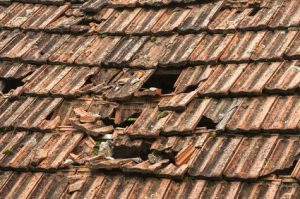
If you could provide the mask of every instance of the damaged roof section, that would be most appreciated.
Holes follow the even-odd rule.
[[[29,76],[23,79],[24,85],[18,88],[16,92],[12,94],[16,96],[22,95],[39,96],[71,97],[77,97],[88,94],[103,94],[106,99],[111,100],[125,100],[133,96],[135,92],[139,92],[139,96],[146,95],[148,92],[139,91],[147,80],[153,74],[154,70],[135,70],[126,68],[122,69],[107,69],[95,67],[87,67],[65,66],[65,67],[58,65],[43,65],[37,69]],[[28,73],[33,71],[23,71]],[[31,69],[29,65],[27,70]]]
[[[289,136],[269,135],[261,136],[257,135],[252,137],[246,136],[227,136],[217,135],[213,132],[190,137],[162,137],[154,141],[148,152],[148,156],[142,160],[140,156],[135,157],[130,154],[123,152],[124,156],[114,158],[114,152],[110,158],[105,158],[100,155],[91,158],[85,163],[93,169],[121,169],[125,172],[132,172],[154,174],[161,177],[182,178],[187,175],[196,177],[215,178],[226,178],[255,179],[262,176],[266,176],[276,172],[280,173],[290,174],[297,171],[295,166],[299,159],[299,152],[298,148],[300,143],[299,136]],[[133,147],[127,151],[134,151],[138,142],[134,140],[128,140],[127,145]],[[122,153],[118,148],[122,146],[119,140],[112,150],[118,152],[117,157]],[[249,162],[255,163],[251,166]],[[142,146],[141,142],[138,146]]]
[[[152,1],[134,0],[128,1],[94,0],[1,0],[0,8],[0,198],[208,198],[215,197],[240,198],[299,198],[300,163],[299,140],[300,113],[299,84],[299,37],[299,0],[245,0],[177,1],[159,0]]]
[[[263,62],[247,64],[234,64],[214,66],[201,66],[189,67],[183,70],[174,86],[176,85],[175,92],[180,93],[197,87],[198,93],[201,96],[226,96],[230,95],[237,96],[251,96],[276,93],[281,94],[289,94],[298,89],[299,85],[298,76],[299,71],[298,68],[300,65],[298,60],[294,61],[276,62]]]
[[[243,98],[231,98],[215,99],[211,98],[199,99],[194,99],[188,104],[184,110],[179,110],[183,108],[180,101],[171,106],[163,108],[161,104],[166,100],[163,98],[157,108],[148,108],[144,110],[134,124],[130,126],[126,132],[133,137],[156,137],[161,134],[166,135],[170,135],[174,134],[181,135],[195,133],[212,129],[220,131],[237,132],[271,132],[276,130],[276,132],[283,132],[287,130],[294,132],[298,132],[299,120],[299,109],[298,111],[299,96],[273,96],[265,97]],[[185,99],[181,99],[183,104]]]

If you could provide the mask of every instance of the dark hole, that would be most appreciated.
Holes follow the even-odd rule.
[[[91,22],[97,23],[98,22],[94,20],[90,18],[91,19],[84,19],[78,22],[76,25],[89,26]]]
[[[51,120],[54,114],[54,111],[50,112],[52,113],[49,113],[45,119],[47,120]]]
[[[13,79],[15,80],[2,80],[2,81],[4,85],[3,90],[2,88],[2,93],[4,93],[5,94],[9,92],[10,90],[15,89],[25,84],[20,80]]]
[[[298,161],[299,157],[295,160],[294,159],[292,166],[288,168],[280,170],[275,171],[275,174],[278,175],[289,175],[289,177],[292,173],[294,169],[295,168]]]
[[[88,76],[88,77],[85,83],[86,84],[93,84],[93,80],[92,82],[94,76],[92,75]]]
[[[129,117],[119,125],[117,126],[120,127],[124,128],[129,126],[135,123],[135,122],[140,115],[140,113],[135,113]]]
[[[192,86],[188,86],[185,91],[186,92],[190,92],[195,91],[198,87],[198,85],[190,85]]]
[[[198,127],[206,127],[208,129],[215,129],[217,124],[212,121],[214,120],[211,120],[211,119],[204,116],[203,116],[199,122],[197,126]]]
[[[162,94],[172,93],[174,90],[174,85],[179,76],[179,74],[166,74],[154,73],[145,83],[142,88],[146,88],[148,89],[152,87],[157,88],[162,90]]]
[[[114,119],[112,118],[104,118],[106,119],[102,119],[102,122],[107,126],[113,125],[115,127]]]
[[[249,14],[249,16],[254,16],[259,12],[261,8],[259,7],[254,7],[253,9]]]
[[[139,157],[143,160],[147,160],[148,159],[148,155],[150,152],[151,143],[149,142],[142,142],[144,143],[140,146],[142,147],[128,147],[124,146],[116,147],[113,148],[113,157],[116,158],[132,158]]]

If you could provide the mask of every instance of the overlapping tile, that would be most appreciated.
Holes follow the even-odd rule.
[[[93,175],[88,171],[77,171],[71,170],[69,171],[50,174],[40,173],[33,173],[5,172],[1,173],[1,178],[5,181],[1,186],[1,197],[15,196],[30,197],[44,197],[55,198],[59,197],[90,198],[96,197],[101,198],[105,197],[116,198],[125,198],[129,197],[136,198],[140,196],[147,197],[163,198],[163,196],[169,198],[193,198],[196,196],[202,198],[206,198],[211,196],[236,197],[258,196],[271,198],[290,197],[298,198],[299,194],[299,185],[294,181],[288,181],[288,179],[264,180],[249,183],[236,181],[229,182],[225,181],[218,181],[198,180],[186,179],[181,182],[165,179],[161,179],[150,177],[141,177],[127,176],[122,174],[108,175],[101,173],[97,173]],[[80,186],[75,186],[76,184]]]
[[[241,96],[255,96],[269,93],[288,94],[298,89],[298,69],[299,61],[295,60],[296,61],[274,62],[264,62],[245,64],[231,64],[215,66],[202,66],[188,67],[182,71],[175,84],[175,92],[180,93],[185,91],[197,88],[199,96],[226,96],[230,95]]]
[[[0,77],[4,79],[19,79],[23,78],[32,73],[36,70],[37,66],[29,64],[20,63],[10,62],[0,62]]]
[[[35,129],[46,130],[52,129],[56,126],[59,121],[59,118],[47,118],[63,100],[60,98],[44,98],[24,97],[20,98],[22,99],[13,100],[7,99],[2,102],[0,108],[1,112],[0,119],[0,126],[3,130],[3,128],[14,128]]]
[[[148,159],[142,161],[138,158],[128,158],[133,154],[127,154],[129,157],[121,157],[114,159],[108,159],[97,157],[88,159],[87,165],[93,169],[97,170],[108,169],[121,169],[126,172],[154,174],[158,176],[172,178],[182,178],[186,175],[197,177],[218,178],[227,177],[225,178],[255,179],[259,177],[266,176],[278,171],[279,172],[292,168],[295,161],[298,161],[300,152],[298,149],[300,143],[299,136],[289,136],[269,135],[261,136],[257,135],[252,137],[246,136],[239,136],[217,135],[213,133],[204,133],[199,136],[187,137],[170,137],[166,138],[162,137],[156,140],[151,147],[152,154],[148,155]],[[133,149],[138,142],[131,141],[131,145]],[[256,164],[248,164],[252,162]]]
[[[83,134],[80,133],[76,134],[69,133],[63,134],[46,134],[40,133],[18,132],[7,132],[9,133],[2,134],[0,139],[2,144],[1,150],[0,167],[4,168],[27,169],[31,168],[40,169],[55,169],[67,166],[66,160],[72,151],[83,138]]]
[[[79,0],[65,1],[38,0],[33,2],[5,0],[0,8],[0,89],[5,93],[0,95],[0,127],[3,132],[0,139],[0,167],[6,170],[0,183],[0,197],[14,198],[41,197],[65,198],[102,197],[136,197],[173,198],[198,197],[202,198],[217,197],[298,197],[298,183],[290,178],[299,179],[299,150],[300,102],[297,93],[299,85],[298,76],[299,40],[297,4],[298,0],[230,1],[219,0],[210,2],[180,1],[124,1],[92,0],[85,3]],[[74,169],[62,175],[45,173],[67,167],[88,167],[94,171],[78,172]],[[23,172],[29,170],[44,172],[31,174]],[[276,178],[287,174],[288,183],[282,178]],[[22,173],[10,172],[21,169]],[[264,181],[265,177],[272,181]]]
[[[24,33],[17,31],[2,31],[1,34],[4,39],[0,42],[0,57],[3,59],[17,59],[30,62],[45,63],[48,61],[53,64],[75,64],[93,66],[116,66],[120,67],[126,65],[134,67],[152,68],[158,66],[162,67],[171,66],[185,66],[189,63],[194,65],[199,63],[204,64],[211,63],[215,64],[219,61],[230,63],[233,62],[242,62],[247,63],[252,60],[261,60],[265,61],[280,60],[286,57],[295,58],[295,54],[289,54],[290,50],[296,48],[298,31],[278,31],[274,32],[268,31],[262,31],[256,32],[250,31],[233,34],[194,34],[180,35],[176,34],[169,36],[162,37],[136,36],[123,37],[119,36],[108,36],[102,37],[94,35],[92,36],[78,36],[65,34],[62,36],[57,34],[39,33],[32,32]],[[277,43],[281,39],[285,38],[285,43]],[[105,46],[105,48],[100,47],[98,46]],[[251,40],[250,44],[247,40]]]
[[[17,28],[21,27],[25,29],[32,29],[36,30],[38,29],[42,30],[46,28],[54,21],[64,13],[70,6],[70,4],[67,4],[59,6],[52,5],[30,4],[16,3],[12,3],[5,11],[1,13],[0,18],[0,26],[6,28]],[[64,1],[58,0],[62,2]]]

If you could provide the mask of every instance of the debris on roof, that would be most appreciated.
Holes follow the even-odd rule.
[[[207,0],[203,1],[187,0],[170,1],[166,0],[145,1],[141,0],[122,1],[102,0],[0,0],[0,198],[201,198],[299,198],[300,162],[300,100],[299,96],[300,72],[300,17],[299,0]]]

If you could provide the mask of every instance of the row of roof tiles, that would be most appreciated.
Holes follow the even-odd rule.
[[[198,87],[198,94],[202,96],[217,96],[238,95],[259,95],[263,93],[289,93],[293,91],[298,90],[300,81],[299,74],[300,65],[299,61],[292,61],[290,62],[265,62],[246,64],[238,64],[220,65],[215,67],[209,66],[199,66],[186,68],[181,73],[175,85],[175,92],[180,93],[188,90],[193,87]]]
[[[112,66],[124,66],[152,68],[158,65],[163,67],[168,66],[177,66],[191,64],[225,62],[238,62],[282,60],[285,58],[295,58],[299,57],[299,42],[300,32],[296,31],[270,31],[248,32],[232,34],[203,34],[175,35],[168,37],[154,37],[150,38],[146,36],[138,37],[139,36],[125,37],[114,36],[100,37],[95,35],[86,37],[82,36],[63,35],[28,32],[24,33],[17,31],[12,32],[8,31],[1,31],[0,36],[1,40],[0,45],[0,58],[5,59],[19,59],[25,61],[43,63],[75,64],[95,66],[107,65]],[[206,47],[204,51],[202,46]]]
[[[268,132],[283,132],[288,130],[296,133],[299,129],[300,98],[296,95],[288,96],[277,96],[242,98],[225,98],[221,99],[211,98],[200,99],[196,98],[193,99],[194,93],[189,93],[174,96],[170,99],[163,99],[156,107],[148,103],[148,106],[143,106],[131,108],[134,104],[124,104],[119,107],[113,103],[90,98],[86,100],[76,100],[72,102],[61,98],[48,98],[22,97],[19,99],[1,99],[0,104],[0,125],[1,129],[10,128],[48,130],[55,128],[60,125],[64,125],[70,122],[74,116],[75,109],[80,107],[84,110],[97,115],[92,121],[96,119],[114,118],[113,112],[116,108],[117,116],[115,124],[120,124],[121,121],[125,121],[131,116],[142,111],[141,115],[137,119],[125,132],[133,137],[156,137],[161,134],[169,135],[176,134],[190,134],[194,132],[199,128],[203,130],[216,129],[220,131],[241,132],[255,132],[259,131]],[[212,121],[207,126],[207,119]]]
[[[20,63],[6,62],[2,62],[1,60],[0,65],[0,78],[3,79],[19,79],[24,78],[28,75],[35,71],[38,67],[35,65]]]
[[[1,5],[5,6],[10,5],[15,2],[28,3],[40,4],[51,5],[62,5],[66,3],[66,2],[77,3],[84,3],[84,0],[1,0],[0,2],[0,6]]]
[[[162,154],[159,158],[154,159],[150,157],[142,162],[137,162],[133,159],[128,158],[123,160],[122,158],[111,160],[99,159],[88,161],[88,164],[94,169],[121,169],[125,172],[134,172],[151,174],[155,174],[162,177],[181,178],[187,175],[195,177],[218,178],[222,178],[255,179],[259,177],[268,175],[276,171],[283,171],[294,166],[299,159],[299,147],[300,143],[299,136],[280,136],[276,135],[268,136],[254,136],[250,137],[242,136],[217,136],[212,133],[205,133],[200,136],[188,137],[177,137],[159,138],[151,145],[151,150],[155,154]],[[292,176],[298,179],[299,175],[298,166],[296,166],[292,174]],[[136,140],[128,140],[128,143],[122,144],[128,146]],[[115,146],[121,147],[122,145],[119,144]]]
[[[169,101],[167,106],[163,103],[164,98],[156,108],[145,108],[134,124],[129,127],[126,131],[131,137],[155,137],[161,134],[166,135],[192,133],[198,128],[205,130],[212,128],[212,129],[223,130],[231,132],[246,132],[250,131],[255,132],[260,131],[273,132],[271,131],[282,132],[288,131],[291,132],[297,132],[299,128],[299,96],[276,96],[245,98],[231,98],[215,99],[211,98],[199,99],[192,99],[188,97],[178,99],[176,95]],[[210,123],[206,121],[208,119],[212,121]]]
[[[299,198],[299,185],[295,182],[284,181],[280,179],[276,180],[262,180],[252,183],[233,181],[232,182],[220,181],[193,180],[187,179],[182,182],[173,181],[168,179],[160,179],[148,177],[147,178],[131,176],[127,176],[122,174],[114,174],[110,175],[98,173],[92,175],[89,172],[77,171],[64,172],[51,174],[41,173],[1,172],[0,198],[38,198],[42,197],[49,198],[190,198],[235,198],[249,198],[295,198]]]
[[[152,153],[158,152],[164,156],[153,161],[150,157],[144,160],[139,160],[139,152],[134,156],[128,151],[132,151],[128,143],[122,143],[127,145],[127,152],[119,153],[123,146],[114,142],[113,154],[116,158],[106,158],[101,155],[97,156],[95,149],[97,143],[91,138],[86,136],[82,133],[73,133],[69,132],[57,133],[53,133],[7,132],[0,135],[0,167],[3,169],[44,170],[48,171],[66,168],[73,165],[82,165],[89,166],[92,170],[121,169],[127,173],[141,173],[152,174],[163,177],[174,178],[183,178],[188,175],[194,177],[217,178],[229,178],[252,179],[271,174],[276,171],[284,171],[296,164],[299,158],[299,149],[300,141],[299,136],[282,136],[278,135],[254,136],[250,137],[246,136],[228,136],[216,135],[212,133],[204,133],[199,136],[187,137],[179,137],[159,138],[152,144],[151,148]],[[292,177],[299,179],[300,175],[299,170],[300,162],[292,171]],[[141,141],[128,140],[128,142],[137,142]],[[253,162],[251,167],[248,162]],[[125,153],[127,157],[120,155]]]
[[[262,8],[255,14],[255,8],[247,8],[243,9],[233,8],[224,8],[224,1],[219,1],[210,3],[200,4],[183,8],[174,8],[152,9],[136,8],[133,10],[127,9],[123,10],[103,9],[98,15],[103,16],[103,22],[93,25],[97,25],[93,30],[100,33],[111,34],[166,34],[174,31],[179,32],[191,32],[209,30],[207,31],[215,32],[219,31],[224,32],[240,30],[250,30],[283,28],[299,26],[299,8],[295,5],[300,4],[298,0],[291,1],[274,1],[274,4],[268,8]]]
[[[76,67],[71,66],[49,65],[44,65],[39,68],[33,65],[17,63],[1,62],[0,77],[4,79],[18,79],[23,77],[25,84],[17,89],[13,95],[27,94],[34,95],[71,96],[71,97],[78,96],[90,93],[103,94],[106,99],[113,100],[125,100],[134,95],[139,97],[148,95],[152,96],[155,93],[147,91],[140,91],[145,88],[145,82],[156,75],[155,70],[135,70],[127,68],[120,69],[110,68],[110,69],[95,67],[84,67],[80,66]],[[247,64],[232,64],[213,66],[202,66],[188,67],[182,71],[173,86],[175,93],[179,94],[197,88],[197,92],[199,96],[253,96],[273,93],[280,94],[287,94],[299,89],[300,78],[299,77],[300,66],[299,61],[286,61],[284,62],[262,62]],[[196,93],[189,95],[191,99]],[[25,76],[31,74],[30,76]]]
[[[104,34],[136,34],[140,35],[151,34],[163,34],[175,32],[197,32],[201,31],[220,32],[231,32],[239,30],[278,29],[292,27],[298,27],[300,22],[299,17],[299,10],[297,6],[300,0],[287,1],[274,1],[272,6],[262,8],[256,13],[256,8],[246,8],[241,10],[240,8],[224,8],[224,1],[219,1],[210,3],[200,4],[182,8],[168,8],[156,9],[140,8],[120,10],[111,8],[103,8],[99,12],[92,16],[86,15],[77,8],[71,8],[69,3],[62,6],[51,6],[36,4],[30,4],[14,3],[5,9],[0,16],[0,28],[19,28],[33,30],[62,31],[77,32],[96,32]],[[88,25],[84,25],[83,21],[92,21]]]
[[[43,65],[32,74],[24,79],[25,83],[24,86],[18,88],[14,94],[20,95],[22,93],[34,95],[43,95],[66,96],[72,96],[72,97],[89,93],[102,94],[108,99],[112,99],[116,100],[121,99],[127,99],[140,89],[148,78],[153,74],[154,70],[145,70],[119,69],[107,69],[96,67],[91,68],[87,67],[66,67],[58,65]]]
[[[119,8],[121,7],[125,8],[140,7],[158,7],[160,8],[169,5],[174,6],[172,5],[186,6],[186,4],[192,4],[201,3],[203,2],[198,2],[194,0],[156,0],[152,1],[146,0],[130,0],[125,1],[117,0],[91,0],[87,2],[80,8],[84,11],[87,12],[96,12],[100,10],[101,8],[106,7],[115,7]],[[257,6],[265,7],[269,7],[275,4],[273,2],[282,3],[282,1],[267,0],[263,1],[257,0],[249,0],[251,1],[243,0],[222,0],[219,2],[224,2],[224,4],[228,7],[234,7],[241,8]],[[215,0],[218,1],[220,0]],[[207,3],[209,2],[204,2]]]
[[[86,111],[93,115],[93,114],[97,115],[97,120],[105,119],[109,118],[112,114],[115,109],[118,105],[116,103],[104,101],[95,97],[86,98],[82,98],[77,100],[64,100],[61,98],[54,98],[26,97],[22,97],[17,99],[1,99],[0,104],[0,108],[1,112],[0,117],[1,123],[0,125],[2,130],[8,129],[26,129],[42,131],[48,131],[55,128],[59,126],[71,126],[71,119],[76,117],[76,111],[75,109],[80,107],[81,110]],[[120,115],[119,120],[123,119]],[[101,126],[105,126],[103,123]],[[128,118],[124,118],[125,120]]]
[[[8,132],[1,134],[0,139],[0,167],[5,168],[22,169],[27,170],[30,168],[41,170],[52,170],[68,166],[70,163],[70,153],[81,143],[81,145],[86,144],[81,142],[84,135],[85,134],[79,133],[46,133],[48,134],[41,133],[19,132]],[[94,143],[86,142],[93,146]]]

